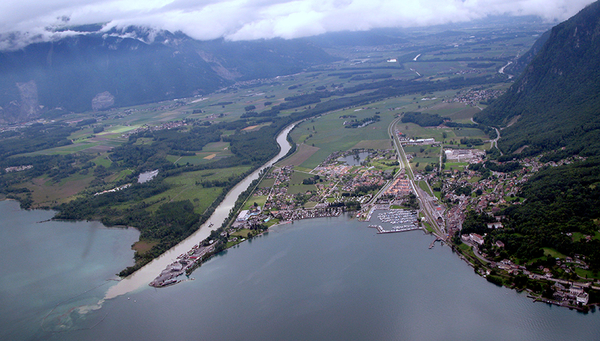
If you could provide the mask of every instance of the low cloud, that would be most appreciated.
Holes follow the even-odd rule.
[[[10,0],[0,3],[0,39],[4,40],[4,47],[10,45],[17,46],[18,42],[56,39],[71,33],[67,31],[57,32],[58,28],[95,23],[105,23],[105,29],[137,25],[182,32],[196,39],[207,40],[221,37],[232,40],[245,40],[280,37],[288,39],[314,35],[332,31],[353,30],[363,30],[386,27],[411,27],[470,21],[492,15],[535,15],[554,22],[566,20],[591,2],[590,0],[401,0],[397,1],[381,0],[207,0],[88,0],[83,4],[78,0],[51,0],[47,1],[33,0]]]

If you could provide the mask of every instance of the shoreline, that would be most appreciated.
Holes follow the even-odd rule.
[[[600,302],[593,302],[581,305],[562,302],[542,296],[542,293],[538,294],[528,287],[521,288],[514,286],[509,286],[502,282],[501,284],[490,280],[491,276],[499,277],[501,279],[511,275],[510,273],[504,274],[504,270],[500,273],[496,272],[497,267],[495,267],[496,263],[488,260],[483,265],[483,259],[476,256],[474,260],[470,255],[467,255],[453,243],[449,242],[448,244],[453,252],[469,266],[473,268],[475,273],[481,277],[485,278],[489,283],[519,292],[528,291],[527,298],[531,298],[533,303],[540,302],[565,308],[574,309],[580,312],[586,313],[590,311],[594,311],[596,306],[600,307]],[[553,288],[558,283],[564,282],[569,283],[572,287],[575,286],[583,285],[590,290],[599,291],[600,287],[593,287],[593,282],[581,282],[571,281],[553,278],[536,278],[535,275],[529,274],[527,279],[542,285],[550,285],[549,282],[554,282]],[[469,245],[471,248],[473,247],[465,242],[465,245]],[[479,261],[480,265],[474,263]]]

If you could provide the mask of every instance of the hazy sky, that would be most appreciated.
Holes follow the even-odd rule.
[[[107,23],[107,28],[116,26],[141,25],[173,31],[180,30],[194,38],[203,40],[223,37],[234,40],[281,37],[292,38],[319,34],[330,31],[353,30],[364,30],[380,27],[401,27],[422,26],[472,20],[491,15],[507,14],[514,15],[538,15],[550,21],[564,21],[593,1],[589,0],[301,0],[297,1],[289,0],[2,0],[0,4],[0,36],[12,32],[22,32],[22,38],[40,36],[48,39],[57,34],[50,33],[54,27],[95,23]]]

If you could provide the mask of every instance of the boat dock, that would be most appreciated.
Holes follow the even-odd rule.
[[[377,215],[379,220],[384,223],[399,224],[405,225],[409,223],[413,224],[417,222],[417,212],[410,210],[397,209],[389,210],[385,212],[382,212]]]
[[[434,246],[435,242],[439,241],[442,242],[443,245],[443,240],[439,238],[437,238],[433,241],[432,242],[429,247],[429,249],[432,249]]]
[[[381,225],[369,225],[370,228],[376,228],[378,232],[377,233],[379,234],[394,233],[411,231],[421,229],[417,226],[413,225],[398,226],[395,226],[388,230],[384,229]]]

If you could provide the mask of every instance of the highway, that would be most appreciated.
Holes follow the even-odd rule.
[[[399,140],[394,131],[394,128],[400,119],[398,118],[392,122],[388,128],[388,132],[394,143],[395,148],[398,155],[398,160],[402,168],[404,168],[410,184],[419,202],[421,210],[425,217],[425,218],[433,229],[436,236],[442,240],[446,240],[446,236],[445,227],[439,225],[436,219],[437,215],[435,207],[433,203],[434,198],[420,188],[415,183],[415,177],[405,152]]]

